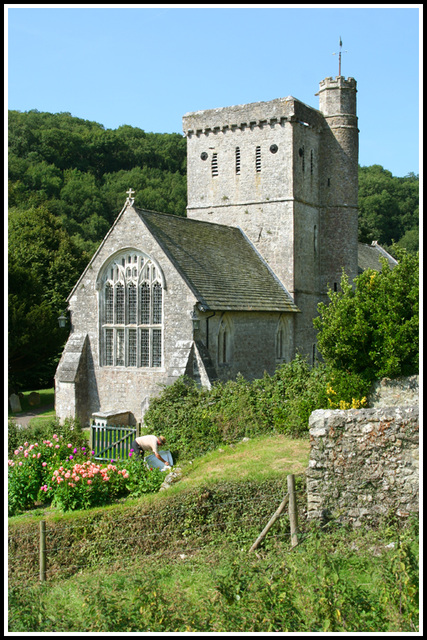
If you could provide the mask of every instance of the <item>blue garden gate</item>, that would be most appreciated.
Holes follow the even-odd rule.
[[[98,460],[126,460],[129,456],[132,441],[139,435],[139,427],[121,426],[110,426],[91,423],[91,446],[94,453],[93,457]]]

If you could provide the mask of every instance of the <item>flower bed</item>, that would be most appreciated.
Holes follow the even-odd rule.
[[[132,451],[129,460],[106,463],[96,462],[90,457],[94,454],[85,447],[76,447],[54,433],[51,440],[30,444],[26,442],[15,450],[13,458],[8,460],[9,471],[8,486],[8,509],[10,517],[31,508],[37,503],[50,503],[63,511],[82,509],[105,505],[119,497],[128,495],[137,496],[158,491],[163,480],[163,474],[157,469],[150,469],[139,459],[132,458]]]

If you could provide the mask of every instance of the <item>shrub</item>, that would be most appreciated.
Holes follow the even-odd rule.
[[[70,468],[62,466],[54,470],[50,481],[51,487],[46,485],[41,489],[53,496],[53,504],[63,511],[82,509],[105,505],[113,499],[127,493],[126,486],[126,480],[129,475],[126,469],[120,469],[111,463],[105,466],[95,463],[91,460],[87,460],[81,464],[77,463]]]
[[[156,493],[160,488],[166,474],[157,468],[149,468],[146,463],[143,463],[142,460],[134,456],[130,456],[130,460],[126,465],[126,481],[125,485],[127,491],[131,497],[138,497],[150,493]]]
[[[41,443],[30,444],[26,442],[18,447],[8,461],[8,509],[9,515],[15,515],[21,511],[33,507],[37,500],[46,501],[46,491],[41,488],[50,485],[50,477],[53,471],[62,462],[69,461],[77,457],[84,458],[88,453],[85,448],[78,448],[65,441],[61,435],[53,434],[52,440],[45,440]]]
[[[174,450],[174,458],[187,458],[202,455],[224,443],[232,443],[244,437],[254,437],[265,434],[278,433],[294,437],[307,437],[310,414],[317,409],[363,407],[371,384],[362,375],[336,369],[331,366],[319,363],[313,368],[300,353],[293,361],[280,365],[272,376],[265,374],[263,378],[249,382],[239,375],[236,380],[214,384],[210,390],[199,388],[193,380],[182,377],[151,402],[150,407],[144,417],[148,429],[167,434],[168,441]]]
[[[36,502],[45,503],[51,501],[53,505],[64,511],[90,508],[107,504],[117,498],[127,495],[134,497],[158,491],[165,475],[158,469],[150,469],[138,458],[115,464],[97,463],[90,458],[90,451],[85,447],[77,447],[64,439],[62,435],[54,434],[52,440],[45,440],[41,443],[30,444],[26,442],[15,449],[8,461],[8,510],[10,517],[34,506]]]
[[[370,382],[383,377],[394,378],[418,373],[419,337],[419,265],[418,254],[414,255],[407,254],[405,250],[394,248],[399,262],[392,270],[386,260],[382,260],[382,272],[367,270],[355,279],[354,288],[344,273],[341,280],[341,291],[329,292],[330,304],[318,304],[319,315],[313,322],[318,331],[318,348],[324,359],[333,368],[361,376]]]

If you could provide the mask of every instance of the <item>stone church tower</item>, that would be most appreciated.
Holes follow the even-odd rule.
[[[343,268],[351,280],[357,276],[358,243],[357,237],[358,159],[358,134],[356,110],[356,80],[339,76],[322,80],[319,89],[319,110],[314,109],[291,97],[256,103],[189,113],[183,117],[183,127],[187,140],[188,182],[188,218],[240,227],[291,295],[301,313],[295,315],[293,344],[312,359],[315,354],[316,335],[312,325],[319,301],[326,301],[328,287],[338,288]]]

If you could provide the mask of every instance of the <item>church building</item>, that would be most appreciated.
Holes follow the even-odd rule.
[[[185,374],[205,386],[235,378],[239,373],[249,380],[272,374],[278,365],[293,358],[298,350],[313,362],[316,356],[316,334],[312,323],[319,301],[327,302],[328,287],[338,289],[343,268],[351,280],[358,275],[357,205],[358,191],[358,135],[355,79],[340,76],[323,80],[319,87],[319,109],[314,109],[292,97],[190,113],[183,116],[183,129],[187,140],[188,202],[186,218],[137,208],[131,188],[124,206],[68,298],[71,330],[55,375],[55,409],[60,421],[73,416],[87,426],[92,416],[119,416],[130,424],[141,423],[151,398]]]

